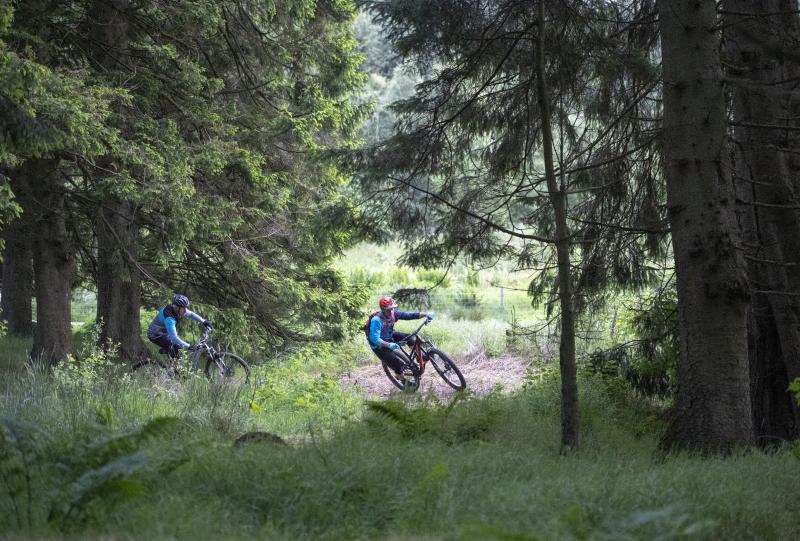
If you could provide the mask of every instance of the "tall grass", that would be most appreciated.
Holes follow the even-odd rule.
[[[349,403],[335,391],[322,390],[315,408],[306,408],[303,432],[287,399],[304,394],[278,392],[279,382],[295,377],[291,367],[271,381],[256,382],[260,412],[250,406],[250,397],[199,379],[134,383],[115,373],[96,369],[95,377],[72,378],[78,373],[21,371],[5,379],[2,385],[2,453],[0,457],[0,532],[17,538],[214,539],[787,539],[800,537],[796,500],[798,461],[789,448],[769,454],[746,452],[722,459],[680,455],[660,457],[656,451],[662,423],[649,412],[620,399],[622,393],[599,380],[581,381],[582,449],[571,455],[559,456],[559,385],[555,376],[529,382],[518,394],[471,398],[462,394],[445,407],[414,394],[383,402]],[[232,442],[242,431],[282,426],[296,434],[287,445],[263,442],[234,447]],[[317,363],[318,370],[334,370],[335,363]],[[307,375],[310,381],[325,381],[321,373]],[[336,409],[348,418],[333,422]],[[302,379],[287,385],[305,386]]]

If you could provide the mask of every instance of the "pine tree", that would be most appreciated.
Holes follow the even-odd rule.
[[[734,213],[734,196],[727,158],[727,124],[719,49],[715,1],[659,1],[664,89],[664,157],[670,221],[677,282],[680,334],[680,357],[678,369],[678,388],[669,429],[665,439],[666,446],[707,452],[724,451],[736,446],[746,446],[753,442],[748,373],[746,316],[748,293]]]
[[[654,132],[640,118],[651,113],[645,100],[653,91],[657,75],[648,56],[653,37],[640,27],[652,24],[652,5],[634,5],[626,20],[609,5],[588,3],[446,2],[415,4],[388,2],[366,2],[404,58],[415,63],[425,77],[414,96],[394,105],[401,118],[396,134],[375,151],[364,186],[388,205],[376,207],[375,230],[397,229],[409,245],[405,262],[421,266],[447,265],[458,255],[489,264],[500,257],[515,259],[519,268],[536,270],[530,291],[539,299],[545,292],[560,298],[562,330],[562,448],[574,448],[578,442],[573,309],[579,297],[571,292],[575,283],[598,288],[609,280],[632,281],[608,261],[614,258],[635,260],[646,257],[643,241],[618,242],[621,237],[657,229],[638,222],[639,202],[628,203],[633,212],[605,214],[611,207],[626,199],[629,188],[655,194],[654,179],[646,165]],[[581,256],[586,257],[581,277],[573,277],[570,269]],[[606,257],[604,248],[616,242],[625,247]],[[595,56],[584,55],[586,41],[592,41]],[[639,174],[626,177],[618,173],[628,169]],[[536,6],[546,10],[546,19],[537,15]],[[548,281],[554,268],[559,268],[556,280]],[[644,202],[655,208],[655,196]],[[618,228],[603,227],[610,219]],[[654,223],[658,221],[657,212],[650,212]],[[552,110],[552,125],[546,120]]]
[[[751,304],[748,319],[749,352],[754,431],[760,445],[770,445],[800,437],[800,412],[788,388],[790,382],[800,375],[800,278],[795,270],[800,252],[800,224],[797,219],[798,183],[793,174],[799,166],[798,108],[793,97],[800,72],[800,61],[795,54],[800,40],[800,22],[795,1],[779,0],[755,3],[729,0],[723,3],[726,77],[732,94],[733,148],[736,197],[750,284]]]

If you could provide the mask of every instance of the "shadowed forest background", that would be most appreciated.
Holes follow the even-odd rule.
[[[2,236],[0,373],[0,532],[13,539],[338,538],[525,539],[786,539],[800,537],[797,499],[800,420],[800,6],[797,1],[403,0],[0,1],[0,229]],[[422,332],[463,369],[468,389],[454,392],[429,368],[417,393],[392,389],[361,330],[381,295],[393,295],[403,310],[435,311],[435,321]],[[253,369],[248,384],[233,386],[207,380],[187,353],[181,372],[134,377],[129,367],[161,355],[145,337],[146,326],[176,291],[190,297],[193,310],[214,323],[213,344],[247,358]],[[193,344],[203,333],[189,320],[178,331]]]

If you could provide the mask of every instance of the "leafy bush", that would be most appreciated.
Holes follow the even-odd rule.
[[[416,279],[426,287],[434,287],[434,286],[445,289],[451,287],[451,279],[449,274],[445,270],[433,269],[420,269],[416,271]]]
[[[618,375],[634,389],[643,395],[665,398],[671,395],[674,391],[679,350],[677,323],[677,300],[673,289],[662,289],[651,297],[632,305],[628,303],[621,319],[621,329],[633,336],[631,340],[604,350],[597,350],[590,355],[590,363],[596,372],[608,375]]]

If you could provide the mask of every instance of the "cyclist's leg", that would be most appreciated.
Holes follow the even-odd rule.
[[[162,336],[149,337],[150,341],[159,346],[168,356],[170,360],[170,363],[174,365],[180,358],[181,354],[181,349],[176,344],[172,343],[166,335],[160,335]]]
[[[372,349],[373,351],[378,358],[386,363],[396,374],[399,381],[403,381],[405,377],[403,373],[403,365],[400,359],[392,353],[392,351],[387,348]]]

